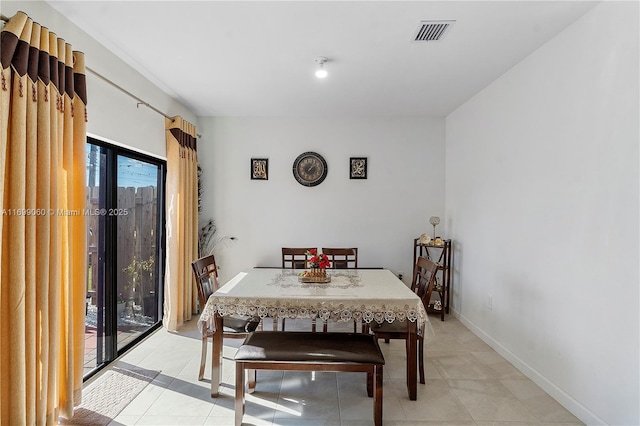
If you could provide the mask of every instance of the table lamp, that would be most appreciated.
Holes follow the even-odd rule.
[[[436,231],[435,233],[436,224],[437,226],[440,222],[440,218],[437,216],[431,216],[429,220],[430,223],[433,227],[433,237],[434,241],[436,237]]]

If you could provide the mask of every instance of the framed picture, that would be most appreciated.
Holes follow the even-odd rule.
[[[367,179],[367,157],[350,157],[350,179]]]
[[[268,159],[264,158],[251,158],[251,180],[268,180]]]

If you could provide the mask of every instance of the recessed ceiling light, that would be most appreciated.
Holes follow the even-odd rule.
[[[318,67],[314,75],[318,78],[323,78],[327,77],[328,73],[324,67],[325,62],[329,60],[325,57],[319,57],[314,60],[318,63]]]

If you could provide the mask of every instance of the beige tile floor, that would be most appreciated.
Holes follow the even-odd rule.
[[[418,384],[418,400],[408,400],[405,381],[405,355],[403,341],[381,342],[386,360],[384,379],[384,424],[409,426],[420,425],[506,425],[513,426],[546,425],[562,426],[582,424],[579,420],[506,361],[452,316],[448,316],[444,322],[431,316],[432,333],[426,340],[425,368],[427,380],[425,385]],[[225,340],[221,397],[214,399],[209,397],[209,383],[197,381],[200,352],[200,341],[195,318],[174,334],[160,329],[116,362],[162,371],[124,410],[110,425],[233,425],[234,366],[232,359],[240,340]],[[372,400],[366,396],[364,373],[324,373],[259,371],[256,393],[248,395],[244,421],[246,425],[317,426],[355,426],[372,424]],[[287,321],[287,330],[305,325]],[[204,376],[209,377],[209,367]]]

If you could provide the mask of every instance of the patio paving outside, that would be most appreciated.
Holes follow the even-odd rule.
[[[154,325],[153,318],[136,313],[139,310],[130,308],[124,311],[119,315],[117,333],[118,349],[123,347],[135,339],[149,328]],[[85,339],[84,362],[84,376],[90,373],[97,368],[97,305],[88,304],[85,324]]]

